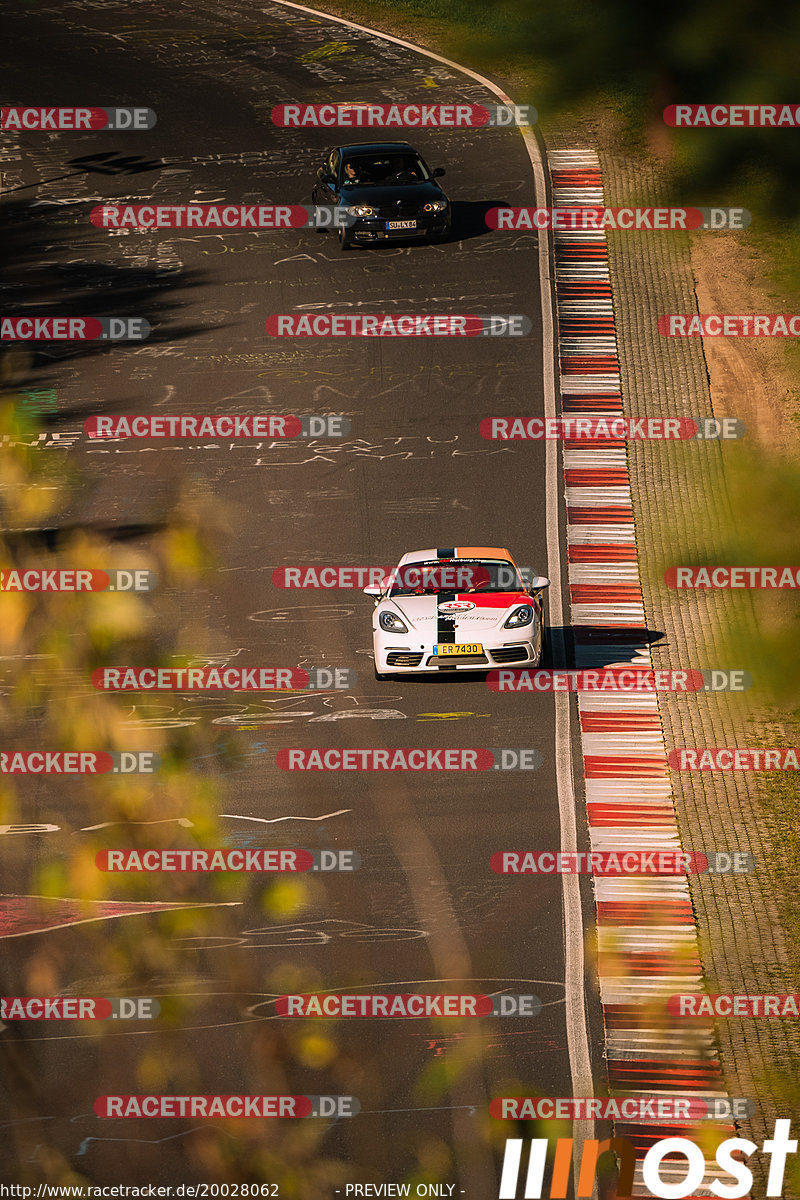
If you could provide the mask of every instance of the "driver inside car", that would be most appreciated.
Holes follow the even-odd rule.
[[[343,184],[363,184],[372,182],[372,177],[369,171],[365,169],[364,165],[357,160],[350,160],[345,162],[344,167]]]

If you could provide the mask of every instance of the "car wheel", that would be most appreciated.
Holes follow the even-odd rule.
[[[391,674],[381,673],[374,667],[374,676],[376,681],[383,682],[389,681],[393,678]]]
[[[352,243],[348,231],[344,228],[339,228],[338,233],[339,251],[349,251],[352,247]]]

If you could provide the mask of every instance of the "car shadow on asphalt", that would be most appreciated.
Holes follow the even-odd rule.
[[[500,199],[480,201],[455,201],[451,203],[452,220],[449,234],[443,241],[452,242],[472,239],[497,232],[487,224],[486,215],[494,208],[510,207],[509,201]]]
[[[665,632],[638,627],[597,626],[549,626],[549,644],[538,667],[533,668],[528,664],[498,664],[481,671],[442,670],[428,674],[399,674],[393,677],[393,682],[409,682],[430,687],[440,686],[458,680],[466,684],[479,682],[486,683],[490,674],[499,670],[521,672],[536,670],[587,670],[641,663],[641,653],[665,638]],[[580,658],[580,665],[576,668],[576,650]]]
[[[576,657],[580,659],[580,669],[600,668],[615,665],[630,665],[640,661],[642,653],[666,637],[664,631],[648,629],[642,626],[626,627],[573,625],[563,629],[566,663],[560,665],[574,667]]]
[[[126,257],[119,254],[116,243],[90,224],[88,205],[81,201],[45,204],[29,199],[13,199],[0,206],[1,271],[7,307],[20,316],[71,318],[108,317],[127,319],[146,318],[152,329],[146,347],[152,352],[204,333],[203,325],[186,315],[194,292],[207,282],[210,274],[158,256],[158,250]],[[19,341],[13,345],[13,362],[7,362],[1,384],[13,393],[20,410],[38,418],[44,428],[57,427],[98,411],[97,403],[60,408],[48,407],[42,394],[57,385],[65,369],[73,370],[82,360],[118,354],[118,347],[137,349],[136,342],[107,339],[105,335],[88,340],[47,340]]]

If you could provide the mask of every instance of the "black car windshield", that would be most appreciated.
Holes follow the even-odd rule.
[[[443,561],[436,560],[407,563],[396,569],[389,596],[402,596],[454,592],[459,594],[472,593],[515,592],[523,590],[524,585],[514,565],[507,560],[452,559]]]
[[[417,155],[410,153],[391,153],[380,155],[355,155],[345,159],[342,171],[342,186],[390,186],[394,184],[409,184],[422,183],[430,180],[431,176],[425,165]]]

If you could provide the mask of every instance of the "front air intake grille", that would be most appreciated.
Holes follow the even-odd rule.
[[[390,652],[387,656],[387,665],[391,666],[414,667],[419,665],[423,656],[422,652],[417,653],[411,652]]]
[[[381,205],[378,210],[379,217],[390,220],[414,218],[422,214],[423,209],[417,202],[405,202],[400,204],[391,204]]]
[[[501,647],[491,651],[491,655],[494,662],[499,663],[507,663],[528,661],[528,652],[526,647],[522,646]]]

